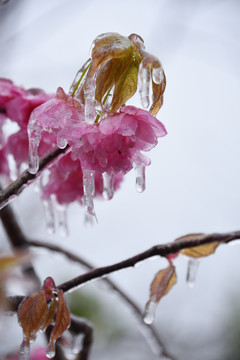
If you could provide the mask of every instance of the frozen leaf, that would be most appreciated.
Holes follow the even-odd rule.
[[[167,294],[172,287],[176,282],[176,277],[175,268],[171,263],[167,268],[160,271],[156,274],[150,288],[150,298],[146,305],[145,310],[144,317],[144,321],[146,324],[150,324],[153,322],[157,306],[157,304],[161,299],[163,296]]]
[[[151,285],[150,292],[150,299],[154,299],[154,301],[159,302],[162,297],[163,296],[167,294],[172,287],[176,282],[176,277],[175,268],[171,263],[167,268],[162,270],[157,273]]]
[[[156,115],[160,109],[163,103],[163,94],[165,90],[166,84],[166,78],[164,72],[163,73],[163,77],[164,75],[163,81],[159,84],[154,83],[154,81],[152,81],[152,87],[153,95],[152,100],[153,102],[150,109],[150,113],[153,115]]]
[[[50,356],[50,358],[55,356],[55,343],[58,338],[63,334],[65,330],[67,330],[70,325],[71,319],[69,310],[64,298],[62,290],[58,290],[57,294],[58,296],[58,305],[56,315],[55,324],[52,330],[50,338],[50,342],[46,353],[49,358]]]
[[[55,315],[57,309],[58,303],[55,297],[53,297],[52,301],[48,305],[48,309],[41,327],[41,330],[43,333],[52,322]]]
[[[46,316],[48,309],[44,289],[34,293],[22,302],[19,307],[18,312],[18,317],[20,325],[22,326],[25,339],[26,346],[29,346],[30,340],[34,338],[41,327],[44,320]]]
[[[214,253],[216,249],[220,244],[219,242],[214,242],[210,243],[193,247],[184,249],[180,251],[181,254],[189,257],[196,258],[204,257],[210,255]],[[188,241],[186,240],[192,241],[203,240],[209,236],[202,233],[198,233],[200,234],[189,234],[179,238],[175,240],[178,241]]]

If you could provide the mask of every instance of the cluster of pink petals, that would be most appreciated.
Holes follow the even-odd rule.
[[[69,153],[60,159],[52,166],[51,171],[47,185],[44,186],[42,190],[42,197],[47,199],[51,197],[51,195],[55,195],[56,199],[59,204],[67,204],[76,201],[82,203],[83,191],[83,175],[79,160],[74,162],[71,158],[70,153]],[[95,174],[95,197],[102,197],[103,189],[103,180],[101,174]],[[122,174],[117,174],[114,179],[114,190],[118,189],[123,178]]]
[[[53,131],[60,140],[62,139],[66,140],[68,144],[72,146],[72,160],[80,159],[82,169],[92,170],[98,173],[111,172],[124,174],[131,170],[134,163],[150,164],[150,160],[140,152],[150,150],[157,144],[158,138],[166,135],[166,130],[163,124],[154,117],[147,111],[131,106],[123,106],[119,112],[101,119],[99,123],[90,124],[85,121],[84,114],[84,108],[78,101],[66,95],[59,87],[56,99],[52,99],[34,110],[31,117],[42,130]]]

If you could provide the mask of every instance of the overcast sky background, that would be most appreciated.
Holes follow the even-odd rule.
[[[57,234],[51,237],[47,235],[42,208],[38,197],[30,187],[13,203],[25,232],[37,239],[46,239],[81,254],[97,266],[108,265],[136,254],[156,244],[168,242],[184,234],[195,232],[226,232],[239,229],[240,217],[240,158],[239,135],[240,101],[239,63],[240,47],[240,1],[196,0],[147,0],[98,1],[56,0],[44,1],[12,0],[0,7],[0,77],[7,77],[26,88],[39,87],[53,94],[60,85],[67,91],[77,71],[89,56],[90,45],[96,36],[105,32],[117,32],[126,36],[137,32],[144,40],[147,51],[156,55],[162,63],[167,79],[164,104],[157,117],[165,124],[168,134],[149,155],[153,161],[146,172],[147,187],[145,193],[139,195],[135,190],[134,171],[126,176],[121,188],[110,202],[94,202],[99,222],[92,227],[83,226],[83,210],[77,204],[70,207],[68,212],[70,236],[64,240]],[[203,260],[200,265],[195,288],[190,290],[184,285],[187,262],[183,257],[176,260],[178,283],[159,305],[156,322],[156,326],[166,340],[171,339],[170,348],[174,349],[178,343],[180,356],[184,348],[184,359],[202,359],[213,360],[218,357],[209,351],[207,356],[199,352],[207,341],[211,350],[218,343],[215,337],[224,326],[233,299],[239,296],[240,259],[240,246],[221,246],[215,255]],[[149,286],[155,273],[166,265],[165,260],[155,259],[135,268],[115,274],[111,277],[143,308],[148,296]],[[42,250],[36,260],[36,267],[42,278],[50,275],[59,283],[79,274],[79,268],[65,261],[59,256],[48,256]],[[197,339],[195,345],[189,345],[187,339]],[[1,231],[2,244],[6,235]]]

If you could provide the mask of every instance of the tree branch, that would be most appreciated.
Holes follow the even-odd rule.
[[[114,282],[109,279],[105,278],[101,280],[104,281],[110,289],[116,292],[126,304],[127,306],[131,308],[141,326],[144,326],[144,333],[147,342],[151,343],[151,350],[153,350],[153,342],[154,344],[154,353],[164,356],[169,357],[169,355],[162,342],[162,341],[152,325],[148,325],[144,323],[141,309],[136,305],[134,301],[127,296]],[[35,247],[39,247],[47,249],[56,252],[60,253],[65,256],[72,261],[76,262],[80,264],[89,270],[93,270],[94,269],[93,265],[81,257],[76,255],[69,251],[61,247],[56,245],[38,241],[28,240],[28,245]]]
[[[14,181],[5,189],[0,192],[0,209],[1,209],[5,206],[11,201],[15,199],[24,189],[26,186],[39,176],[42,171],[60,155],[62,154],[62,155],[69,151],[69,145],[67,145],[64,149],[60,149],[58,148],[53,151],[50,153],[39,162],[39,169],[37,173],[36,174],[32,174],[30,173],[26,170],[19,178]]]

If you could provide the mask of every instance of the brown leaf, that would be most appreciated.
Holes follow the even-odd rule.
[[[30,340],[35,337],[43,322],[46,316],[48,309],[44,289],[34,293],[22,302],[19,307],[18,312],[18,316],[19,322],[23,329],[24,334],[26,338],[26,346],[29,346]]]
[[[159,302],[162,297],[167,294],[172,287],[176,282],[176,277],[175,268],[171,263],[167,268],[160,271],[156,274],[150,288],[150,301]]]
[[[58,338],[63,334],[65,330],[67,330],[70,325],[71,319],[69,309],[65,301],[62,290],[58,290],[57,294],[58,296],[58,305],[56,315],[55,324],[53,328],[51,333],[49,347],[49,351],[53,353],[55,350],[55,343]]]
[[[48,326],[51,325],[51,324],[53,320],[57,309],[58,303],[55,297],[53,297],[53,298],[49,305],[48,306],[48,310],[46,314],[45,318],[41,326],[41,330],[44,331],[45,331]]]
[[[189,248],[186,248],[180,251],[181,254],[186,256],[195,258],[204,257],[210,255],[214,253],[216,249],[220,244],[219,242],[214,242],[206,244],[197,246]],[[196,234],[189,234],[176,239],[176,241],[192,241],[203,240],[209,236],[207,235],[202,233],[198,233]]]

